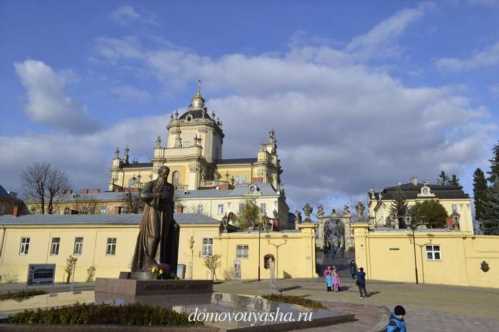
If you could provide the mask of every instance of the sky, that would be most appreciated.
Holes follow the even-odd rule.
[[[224,158],[255,157],[260,143],[266,142],[268,130],[276,129],[279,155],[284,169],[283,180],[288,202],[294,210],[307,202],[329,209],[367,199],[367,191],[406,182],[414,175],[423,181],[434,181],[441,170],[458,175],[466,192],[472,193],[472,173],[477,166],[487,171],[492,147],[498,139],[499,65],[499,0],[445,0],[436,2],[396,1],[236,1],[19,1],[1,0],[0,8],[0,184],[9,190],[21,192],[21,170],[34,162],[48,162],[65,171],[74,188],[107,188],[114,148],[130,146],[132,159],[150,161],[155,138],[160,135],[166,140],[166,127],[171,112],[186,110],[199,79],[208,108],[221,118],[225,130]]]

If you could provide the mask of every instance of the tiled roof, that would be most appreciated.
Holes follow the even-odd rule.
[[[59,197],[54,201],[59,202],[65,202],[77,200],[85,201],[89,200],[102,201],[122,201],[127,199],[127,192],[101,192],[97,193],[73,193],[67,194]],[[131,193],[135,195],[138,193]]]
[[[430,187],[431,194],[434,194],[436,198],[445,199],[466,199],[470,196],[463,191],[462,187],[458,186],[450,185],[445,185],[429,184],[426,186]],[[421,191],[421,189],[425,184],[419,184],[407,183],[399,186],[394,186],[385,188],[381,193],[382,199],[394,199],[399,188],[403,193],[405,199],[416,199]],[[376,194],[376,198],[378,198],[380,194]]]
[[[279,195],[273,188],[270,184],[266,183],[259,183],[254,185],[246,184],[235,185],[234,189],[225,190],[209,189],[205,189],[189,191],[177,191],[175,195],[178,198],[215,198],[220,197],[220,198],[249,196],[253,195],[258,196],[275,196]],[[254,192],[250,192],[250,186],[254,186],[257,190]]]
[[[250,184],[237,184],[233,189],[223,190],[211,189],[187,190],[188,191],[177,190],[175,194],[176,198],[214,198],[218,197],[222,198],[229,197],[239,197],[248,195],[267,196],[275,196],[279,195],[269,183],[259,183],[253,185],[256,189],[255,193],[250,191]],[[106,201],[123,201],[127,200],[128,192],[102,192],[98,193],[77,193],[67,194],[56,199],[55,202],[69,202],[77,200],[84,201],[93,200],[101,202]],[[131,195],[138,195],[138,192],[132,192]]]
[[[27,215],[16,217],[9,215],[0,216],[0,225],[87,225],[85,224],[92,225],[98,224],[109,225],[131,225],[140,223],[143,214],[123,214],[115,215],[97,214],[95,215]],[[220,222],[208,216],[197,214],[175,214],[174,218],[178,224],[219,224]]]
[[[219,164],[242,164],[255,163],[257,160],[257,158],[233,158],[231,159],[222,159],[217,161],[216,163]]]

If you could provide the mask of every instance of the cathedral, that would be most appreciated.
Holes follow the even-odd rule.
[[[154,179],[158,168],[166,164],[170,169],[170,182],[176,187],[176,212],[204,214],[219,219],[231,212],[237,214],[247,200],[253,200],[260,208],[261,214],[278,220],[281,227],[287,228],[288,210],[280,177],[282,170],[277,152],[277,142],[274,130],[269,131],[267,142],[260,145],[255,157],[227,159],[223,159],[223,142],[225,137],[221,120],[217,118],[214,112],[210,114],[200,90],[199,85],[190,105],[183,114],[173,113],[167,125],[166,143],[160,136],[155,139],[151,162],[142,162],[130,161],[129,148],[125,148],[123,155],[116,149],[112,164],[108,190],[112,192],[135,191],[139,190],[143,184]]]
[[[255,158],[246,158],[226,159],[222,157],[224,134],[221,120],[216,117],[214,112],[210,114],[205,105],[205,101],[198,88],[186,112],[182,114],[175,113],[171,117],[167,127],[167,139],[164,145],[161,136],[157,137],[154,147],[152,160],[148,162],[129,162],[129,148],[125,149],[123,156],[116,150],[112,163],[111,176],[109,187],[109,191],[120,191],[126,188],[137,188],[142,184],[153,179],[159,166],[167,165],[170,169],[170,181],[178,190],[198,190],[227,185],[261,183],[270,184],[275,191],[281,190],[280,177],[282,171],[277,153],[277,143],[274,130],[270,131],[267,143],[261,145]]]

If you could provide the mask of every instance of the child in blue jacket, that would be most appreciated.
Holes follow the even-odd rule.
[[[388,324],[386,328],[386,332],[407,332],[406,324],[404,319],[405,313],[406,315],[405,309],[401,305],[397,305],[396,307],[395,305],[394,311],[390,316]]]

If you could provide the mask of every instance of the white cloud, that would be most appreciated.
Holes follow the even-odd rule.
[[[144,102],[150,100],[152,97],[148,91],[137,88],[132,86],[126,85],[118,86],[111,89],[111,93],[118,98],[123,100],[135,102]]]
[[[127,25],[135,22],[139,22],[153,25],[157,25],[158,23],[154,16],[149,13],[141,12],[138,11],[133,7],[129,5],[124,5],[117,8],[111,12],[110,16],[113,21],[121,25]]]
[[[98,127],[97,123],[89,118],[86,113],[84,107],[65,95],[65,87],[68,80],[74,79],[74,75],[69,72],[56,73],[51,67],[40,61],[30,59],[19,63],[15,63],[15,70],[27,92],[28,100],[25,110],[32,120],[38,122],[54,127],[68,131],[78,133],[83,133],[95,131]]]
[[[248,55],[237,53],[211,57],[164,43],[146,47],[139,38],[100,38],[95,45],[98,56],[107,63],[149,73],[169,93],[183,92],[198,79],[203,80],[203,91],[210,110],[215,110],[225,124],[224,157],[256,157],[258,144],[265,141],[268,129],[276,128],[280,155],[284,169],[283,178],[288,198],[295,208],[307,201],[313,202],[364,197],[369,188],[378,188],[407,180],[412,176],[432,180],[442,168],[459,174],[465,167],[485,160],[497,132],[496,126],[488,122],[488,111],[472,103],[459,89],[446,87],[407,87],[384,70],[351,60],[353,51],[373,50],[383,44],[382,35],[392,41],[426,9],[419,7],[412,12],[399,15],[383,28],[382,24],[355,42],[350,50],[321,45],[294,44],[286,53]],[[0,174],[14,174],[20,166],[38,160],[53,160],[65,168],[78,185],[105,186],[114,146],[130,144],[135,155],[142,160],[150,160],[154,138],[161,133],[165,137],[166,116],[126,120],[89,135],[70,136],[67,140],[58,135],[0,138],[0,157],[5,152],[13,163],[0,164]],[[56,142],[61,146],[64,156],[50,149]],[[18,146],[23,147],[22,154],[12,153]],[[81,150],[69,148],[77,145]]]
[[[421,3],[417,8],[401,10],[392,16],[376,25],[368,32],[366,34],[355,37],[346,47],[346,51],[353,54],[357,57],[363,59],[380,56],[381,55],[389,55],[400,52],[394,44],[394,42],[410,25],[423,16],[428,9],[432,7],[431,3]]]
[[[477,69],[482,68],[495,66],[499,65],[499,42],[496,42],[495,44],[485,49],[479,51],[475,51],[471,57],[462,59],[456,58],[442,58],[435,61],[435,65],[441,70],[454,71],[464,71]]]
[[[0,174],[2,174],[2,185],[12,190],[20,190],[20,174],[23,168],[34,162],[49,162],[58,167],[65,170],[75,189],[83,187],[106,188],[109,180],[109,171],[115,147],[120,147],[122,151],[125,146],[129,145],[131,149],[131,157],[139,159],[150,159],[154,140],[157,135],[164,134],[164,127],[168,118],[166,115],[130,119],[126,119],[110,127],[91,134],[78,135],[58,133],[44,134],[37,134],[22,136],[0,136]]]
[[[234,157],[255,156],[257,144],[263,141],[268,129],[277,128],[280,153],[285,171],[284,178],[290,199],[294,202],[316,201],[333,194],[351,197],[364,193],[371,187],[377,188],[407,180],[414,175],[424,179],[434,179],[440,168],[459,173],[466,166],[483,160],[488,144],[498,129],[487,122],[487,111],[474,105],[459,89],[446,87],[430,87],[408,88],[388,74],[375,68],[345,61],[346,52],[328,47],[299,46],[284,54],[260,55],[228,54],[215,58],[180,49],[160,46],[156,48],[145,47],[137,40],[100,39],[96,47],[100,55],[119,66],[134,64],[151,73],[164,85],[165,90],[180,90],[198,79],[202,80],[209,107],[223,119],[226,135],[224,155]]]

